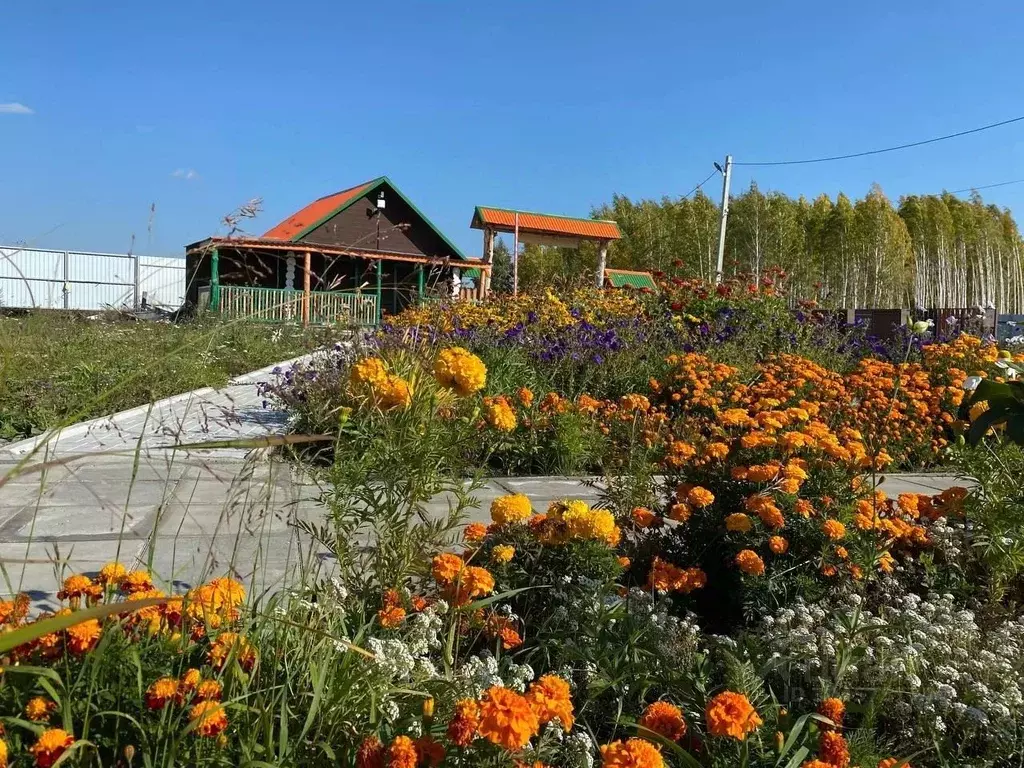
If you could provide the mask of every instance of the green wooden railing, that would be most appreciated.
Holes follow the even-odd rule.
[[[219,285],[219,310],[225,319],[239,319],[272,322],[301,322],[303,311],[303,290]],[[378,300],[375,294],[348,292],[318,292],[310,292],[310,323],[320,325],[335,324],[365,326],[377,325],[378,320]]]

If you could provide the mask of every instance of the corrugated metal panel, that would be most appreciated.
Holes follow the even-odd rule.
[[[101,309],[107,307],[120,307],[133,304],[133,287],[113,285],[78,283],[71,283],[69,287],[69,309],[84,310]]]
[[[486,225],[500,228],[506,231],[515,227],[517,215],[519,229],[532,231],[543,234],[566,235],[586,238],[616,240],[622,236],[617,225],[614,221],[582,219],[520,211],[493,208],[477,207],[472,226],[479,229]]]
[[[47,250],[11,247],[2,247],[0,251],[0,277],[6,277],[22,279],[61,279],[63,275],[63,266],[64,252]]]
[[[140,258],[139,274],[140,284],[140,298],[144,293],[149,304],[173,308],[181,307],[185,297],[185,260],[181,258]]]
[[[657,285],[652,274],[645,272],[624,271],[605,269],[605,275],[606,279],[612,286],[618,288],[627,287],[655,290],[657,289]]]
[[[63,294],[60,282],[37,280],[23,280],[19,278],[12,278],[0,277],[0,306],[4,307],[27,308],[61,308],[63,304]]]
[[[127,255],[99,254],[80,252],[69,252],[69,280],[93,283],[122,284],[130,286],[134,284],[134,258]]]

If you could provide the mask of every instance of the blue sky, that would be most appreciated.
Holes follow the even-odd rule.
[[[20,104],[32,112],[0,107],[0,243],[97,250],[125,250],[134,232],[137,252],[180,255],[184,244],[217,232],[221,216],[252,197],[263,197],[265,212],[251,230],[259,233],[314,198],[386,173],[468,254],[480,254],[480,235],[468,228],[474,204],[487,204],[583,216],[615,192],[639,198],[684,194],[730,152],[739,161],[786,159],[849,152],[936,136],[1024,114],[1020,60],[1021,10],[1013,0],[828,3],[739,1],[733,3],[558,1],[499,3],[394,0],[313,2],[228,1],[58,3],[8,3],[0,13],[5,35],[0,104]],[[795,194],[862,194],[877,181],[892,198],[1024,178],[1024,122],[969,137],[894,154],[819,165],[736,170],[734,190],[750,183]],[[1024,184],[983,191],[986,200],[1024,211]],[[151,234],[146,231],[151,203],[156,205]],[[720,181],[712,179],[707,190],[717,198]]]

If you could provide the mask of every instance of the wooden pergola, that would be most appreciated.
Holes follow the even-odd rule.
[[[485,295],[490,288],[490,268],[493,262],[494,238],[497,233],[513,234],[515,240],[513,258],[520,242],[559,247],[578,248],[581,241],[595,242],[598,246],[599,260],[595,279],[597,287],[602,288],[605,283],[604,275],[606,266],[608,246],[610,242],[622,238],[616,222],[609,220],[586,219],[508,209],[478,206],[475,210],[470,227],[483,230],[483,263],[488,267],[482,274]]]

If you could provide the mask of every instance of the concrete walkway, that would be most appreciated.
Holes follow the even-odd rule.
[[[256,386],[273,376],[273,366],[238,378],[222,390],[201,390],[67,429],[54,439],[22,441],[0,451],[0,594],[28,591],[38,607],[50,606],[62,575],[74,571],[94,572],[111,560],[147,567],[168,584],[191,585],[216,575],[232,574],[256,593],[277,589],[296,563],[330,565],[327,550],[295,527],[297,521],[322,523],[321,489],[292,465],[268,458],[266,450],[170,450],[167,446],[281,434],[286,429],[286,415],[264,408]],[[480,504],[472,518],[486,521],[491,499],[510,492],[526,493],[540,510],[556,499],[568,497],[596,500],[599,492],[577,477],[493,478],[474,494]],[[883,487],[891,495],[905,491],[932,493],[956,483],[952,477],[939,475],[900,475],[888,477]],[[447,501],[438,499],[429,505],[439,517],[447,513]]]

